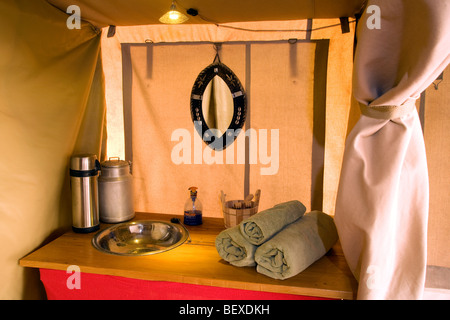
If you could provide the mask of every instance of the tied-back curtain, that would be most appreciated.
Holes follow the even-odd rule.
[[[428,199],[428,174],[423,135],[415,103],[420,94],[444,69],[450,60],[450,4],[449,0],[386,1],[368,1],[366,9],[358,25],[353,80],[353,93],[361,108],[361,117],[347,138],[336,205],[335,218],[343,250],[351,270],[359,281],[357,299],[418,299],[422,297],[426,270]]]

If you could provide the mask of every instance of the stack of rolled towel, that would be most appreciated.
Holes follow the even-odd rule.
[[[306,214],[306,208],[300,201],[294,200],[276,205],[269,209],[262,211],[243,221],[239,225],[222,231],[216,238],[215,245],[220,256],[226,261],[235,266],[257,266],[257,272],[276,279],[287,279],[301,272],[324,255],[339,240],[333,218],[320,211],[312,211]]]

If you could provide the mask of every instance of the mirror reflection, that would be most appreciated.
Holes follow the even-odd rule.
[[[202,100],[203,115],[206,123],[211,130],[217,129],[216,135],[221,136],[223,135],[229,126],[232,120],[234,107],[232,94],[224,80],[218,76],[214,76],[212,80],[208,84],[205,89]]]

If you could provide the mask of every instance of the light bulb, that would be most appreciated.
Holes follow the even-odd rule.
[[[180,12],[176,10],[176,8],[175,1],[172,1],[172,4],[169,11],[162,16],[159,20],[161,22],[167,24],[180,24],[188,20],[188,17]]]
[[[171,20],[175,20],[179,18],[180,16],[178,12],[176,11],[170,11],[169,13],[169,17]]]

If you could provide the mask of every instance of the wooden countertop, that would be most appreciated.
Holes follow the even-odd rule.
[[[92,246],[91,241],[94,234],[80,234],[69,231],[53,241],[31,253],[20,260],[20,266],[27,267],[66,270],[69,265],[76,265],[80,267],[81,272],[110,275],[147,280],[166,281],[231,288],[342,299],[354,299],[356,295],[357,283],[348,267],[339,244],[335,245],[326,255],[298,275],[285,280],[277,280],[258,273],[255,267],[236,267],[229,264],[220,257],[215,247],[215,237],[224,227],[222,218],[203,218],[202,226],[187,226],[193,242],[184,244],[175,249],[155,255],[141,256],[118,256],[100,252]],[[162,214],[136,213],[135,220],[159,220],[168,221],[175,216],[182,220],[182,216]],[[101,224],[101,229],[108,228],[109,224]]]

